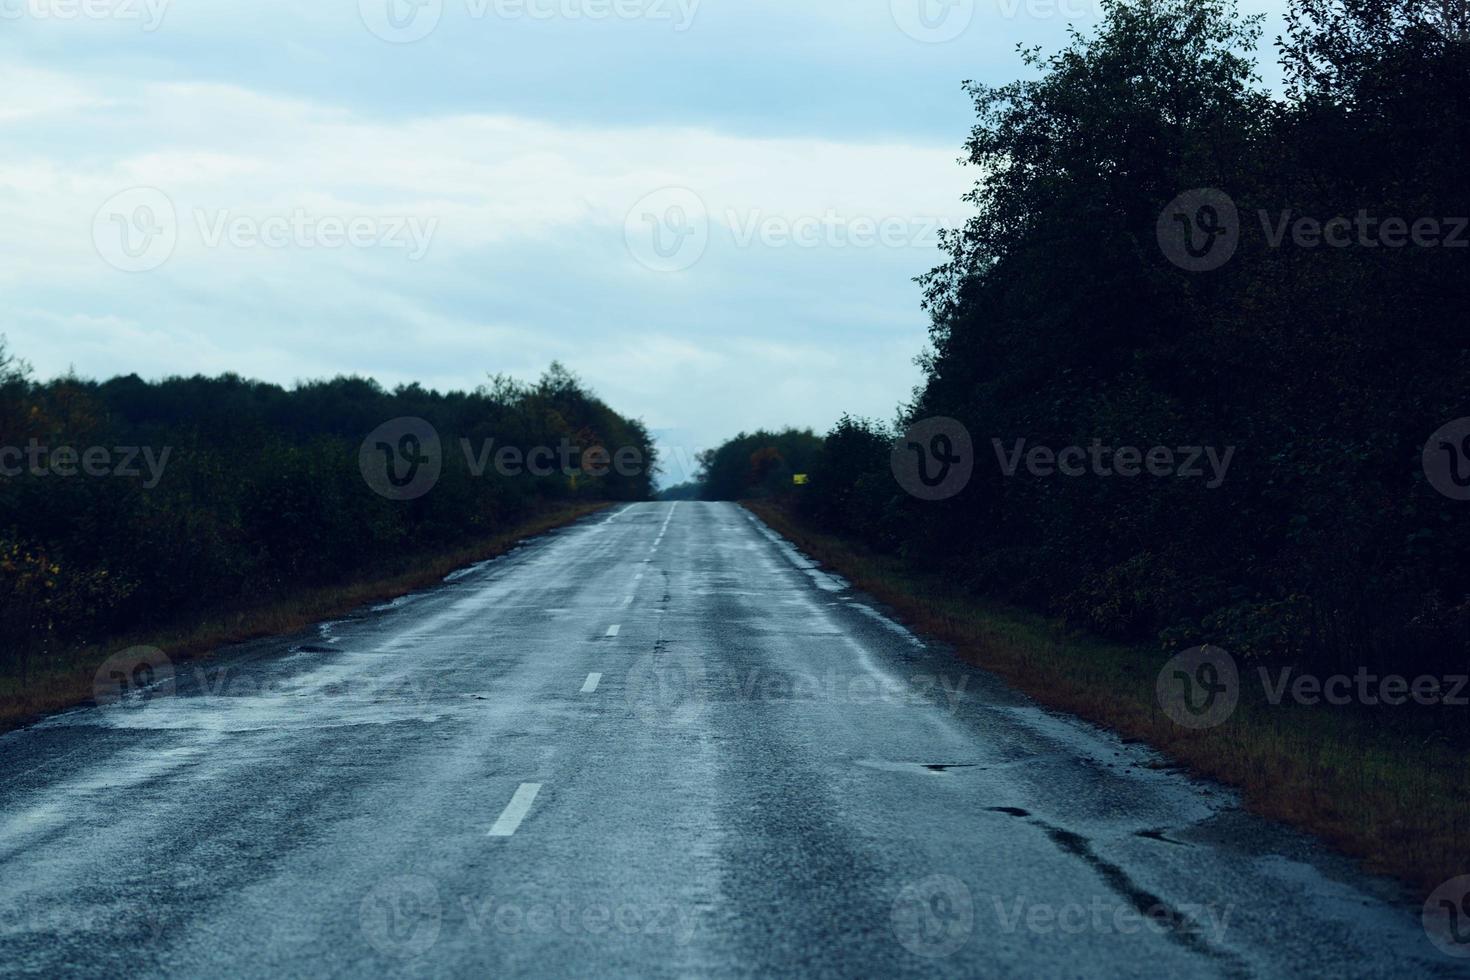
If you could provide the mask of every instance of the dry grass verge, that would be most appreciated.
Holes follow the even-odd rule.
[[[854,543],[804,527],[786,510],[766,502],[748,502],[751,511],[806,552],[897,611],[911,626],[955,647],[962,657],[999,675],[1041,703],[1080,716],[1151,745],[1195,773],[1237,787],[1251,811],[1311,831],[1361,861],[1368,870],[1394,875],[1425,894],[1447,879],[1470,871],[1470,770],[1464,749],[1435,734],[1433,712],[1470,710],[1449,706],[1389,709],[1371,717],[1358,710],[1267,703],[1251,670],[1242,669],[1241,704],[1225,724],[1197,731],[1176,725],[1159,707],[1154,687],[1164,658],[1152,650],[1096,641],[1065,630],[1056,622],[1012,608],[978,601],[946,581]]]
[[[164,629],[67,649],[34,667],[26,680],[0,676],[0,732],[13,729],[43,715],[92,700],[96,670],[110,654],[139,644],[160,648],[175,662],[207,657],[219,648],[262,637],[289,634],[371,603],[382,602],[439,582],[453,570],[505,553],[526,538],[563,526],[610,506],[602,503],[573,505],[549,510],[491,537],[452,550],[407,556],[390,567],[379,567],[334,586],[304,590],[277,601],[203,613],[199,618]]]

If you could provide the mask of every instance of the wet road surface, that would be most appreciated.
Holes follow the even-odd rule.
[[[1150,751],[1044,709],[909,633],[733,504],[630,504],[554,533],[425,591],[294,637],[248,645],[202,663],[176,665],[168,682],[105,706],[81,708],[0,738],[0,974],[19,976],[865,976],[1351,976],[1466,975],[1429,943],[1407,898],[1385,881],[1362,876],[1307,837],[1243,814],[1232,794],[1160,768]]]

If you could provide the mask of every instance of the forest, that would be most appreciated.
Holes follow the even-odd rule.
[[[0,675],[40,669],[70,647],[188,622],[211,610],[260,602],[370,574],[380,566],[492,536],[548,507],[577,502],[641,500],[651,496],[657,455],[643,423],[619,415],[556,363],[533,385],[497,375],[472,392],[441,393],[410,384],[389,390],[369,379],[348,376],[284,387],[237,377],[176,377],[150,382],[131,375],[100,382],[71,377],[38,383],[24,362],[0,346],[0,612],[6,625]],[[419,420],[407,428],[437,437],[407,444],[437,471],[410,494],[392,492],[420,470],[396,457],[404,419]],[[380,445],[370,434],[385,431],[391,436]]]
[[[1306,664],[1320,670],[1464,671],[1470,636],[1470,390],[1470,241],[1464,155],[1470,144],[1470,26],[1465,5],[1414,0],[1293,0],[1285,34],[1274,42],[1284,83],[1266,87],[1256,59],[1263,25],[1226,0],[1106,2],[1101,23],[1057,52],[1018,51],[1020,80],[1001,86],[967,84],[978,117],[964,150],[975,175],[969,223],[947,232],[942,263],[918,281],[931,323],[921,385],[893,421],[844,418],[823,438],[799,431],[746,434],[705,455],[702,494],[709,499],[781,497],[812,524],[961,581],[970,592],[1044,611],[1096,635],[1177,650],[1214,643],[1255,664]],[[971,440],[973,475],[946,499],[920,499],[895,481],[891,448],[905,430],[928,419],[953,419]],[[1217,479],[1191,478],[1177,463],[1151,468],[1155,448],[1194,447],[1228,463]],[[1102,466],[1080,465],[1096,445],[1118,458]],[[1018,452],[1041,446],[1043,467]]]

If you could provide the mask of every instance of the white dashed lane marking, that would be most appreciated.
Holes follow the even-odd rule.
[[[597,689],[603,675],[600,673],[594,672],[588,674],[586,679],[579,692],[585,694],[594,693]]]
[[[524,783],[519,786],[514,795],[488,833],[492,837],[509,837],[515,834],[520,825],[529,812],[533,803],[542,787],[541,783]]]

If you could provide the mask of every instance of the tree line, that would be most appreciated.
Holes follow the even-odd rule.
[[[979,117],[964,147],[977,174],[969,223],[946,234],[944,262],[919,280],[932,325],[921,387],[893,424],[846,417],[819,441],[799,433],[745,435],[708,455],[703,494],[716,500],[782,491],[812,522],[944,573],[975,592],[1047,610],[1096,633],[1176,650],[1209,641],[1255,661],[1391,671],[1465,669],[1470,640],[1470,500],[1469,414],[1470,194],[1463,158],[1470,141],[1470,41],[1465,4],[1416,0],[1294,0],[1276,49],[1285,82],[1278,92],[1262,85],[1255,58],[1263,24],[1225,0],[1104,0],[1101,23],[1054,54],[1020,50],[1027,78],[1000,87],[966,83]],[[891,447],[913,423],[953,418],[972,439],[973,475],[948,499],[917,498],[895,480]],[[1184,448],[1198,450],[1203,479],[1179,473]],[[804,487],[767,479],[778,471],[808,471]]]
[[[549,506],[582,501],[639,500],[652,496],[656,452],[642,422],[619,415],[558,364],[532,385],[497,375],[475,391],[441,393],[412,384],[389,390],[368,378],[342,377],[284,387],[229,375],[144,381],[134,374],[99,382],[70,376],[42,383],[0,343],[0,616],[6,624],[0,672],[13,672],[67,646],[190,620],[206,611],[280,597],[303,587],[333,585],[391,562],[491,536]],[[420,478],[409,495],[374,490],[390,466],[398,487],[432,460],[432,482]],[[396,437],[402,419],[422,419],[408,443]],[[494,454],[508,446],[515,453],[497,460]],[[368,437],[386,425],[381,443]]]

